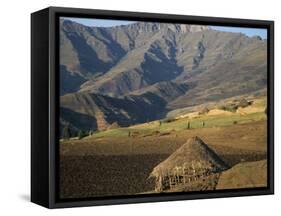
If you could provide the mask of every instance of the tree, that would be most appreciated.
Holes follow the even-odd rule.
[[[249,102],[244,98],[242,99],[241,99],[238,105],[240,107],[244,108],[248,106],[249,104]]]
[[[191,127],[191,125],[189,121],[188,120],[187,129],[190,129]]]
[[[233,112],[236,112],[237,108],[238,110],[238,105],[234,104],[227,104],[225,105],[221,105],[217,108],[225,111]]]
[[[82,130],[79,130],[78,135],[78,139],[81,139],[85,137],[86,136],[88,135]]]
[[[62,138],[66,140],[69,140],[71,136],[71,131],[69,125],[67,125],[69,124],[65,125],[63,129]]]
[[[207,114],[210,110],[206,107],[205,107],[198,113],[202,115],[204,114]]]
[[[92,131],[91,129],[88,134],[90,136],[92,136],[94,133],[93,129]]]

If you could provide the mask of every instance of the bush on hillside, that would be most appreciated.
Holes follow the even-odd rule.
[[[227,105],[222,105],[218,107],[218,109],[231,112],[236,112],[236,111],[238,108],[239,107],[235,104],[225,104]]]
[[[82,130],[79,130],[78,135],[78,139],[81,139],[87,136],[88,134]]]
[[[70,139],[71,135],[71,131],[69,125],[65,125],[63,129],[62,136],[63,139],[68,140]]]
[[[238,107],[240,107],[244,108],[248,106],[249,106],[249,102],[244,98],[240,100],[238,104]]]
[[[176,121],[178,119],[172,118],[167,118],[163,120],[162,119],[162,123],[168,123]]]
[[[210,110],[206,107],[205,107],[198,113],[201,115],[207,114]]]

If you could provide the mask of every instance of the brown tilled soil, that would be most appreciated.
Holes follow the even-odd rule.
[[[152,180],[147,180],[147,178],[155,166],[165,159],[191,137],[198,136],[216,152],[228,165],[233,166],[238,163],[246,161],[254,161],[266,159],[266,121],[260,121],[247,124],[236,125],[220,128],[206,128],[178,131],[174,131],[167,135],[163,136],[158,135],[145,137],[108,137],[75,141],[61,142],[60,149],[60,198],[77,198],[103,196],[135,194],[153,190],[154,185]]]
[[[61,174],[60,179],[60,194],[61,198],[78,198],[102,196],[123,195],[130,195],[146,191],[150,191],[154,189],[153,179],[147,179],[151,171],[151,169],[163,160],[169,156],[167,155],[162,155],[152,154],[150,155],[133,155],[103,156],[99,155],[77,156],[62,156],[61,159],[60,170]]]

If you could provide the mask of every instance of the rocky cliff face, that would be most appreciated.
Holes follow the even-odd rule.
[[[61,107],[94,118],[96,122],[94,127],[103,129],[115,122],[119,125],[132,124],[158,118],[168,110],[185,107],[210,101],[253,92],[266,88],[267,66],[267,42],[258,37],[248,37],[240,33],[235,33],[215,31],[207,26],[166,23],[140,22],[126,25],[111,27],[89,27],[67,20],[61,20],[60,27],[60,61]],[[136,107],[144,106],[150,111],[144,114]],[[129,108],[120,106],[120,104],[129,104]],[[97,98],[103,103],[96,103]]]

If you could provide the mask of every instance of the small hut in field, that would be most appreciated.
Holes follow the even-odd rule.
[[[178,186],[176,185],[187,184],[213,174],[221,172],[228,168],[228,167],[213,150],[198,137],[195,137],[188,139],[186,143],[184,144],[172,154],[164,161],[157,165],[153,170],[150,175],[150,177],[154,177],[156,181],[155,186],[155,191],[160,192]]]

